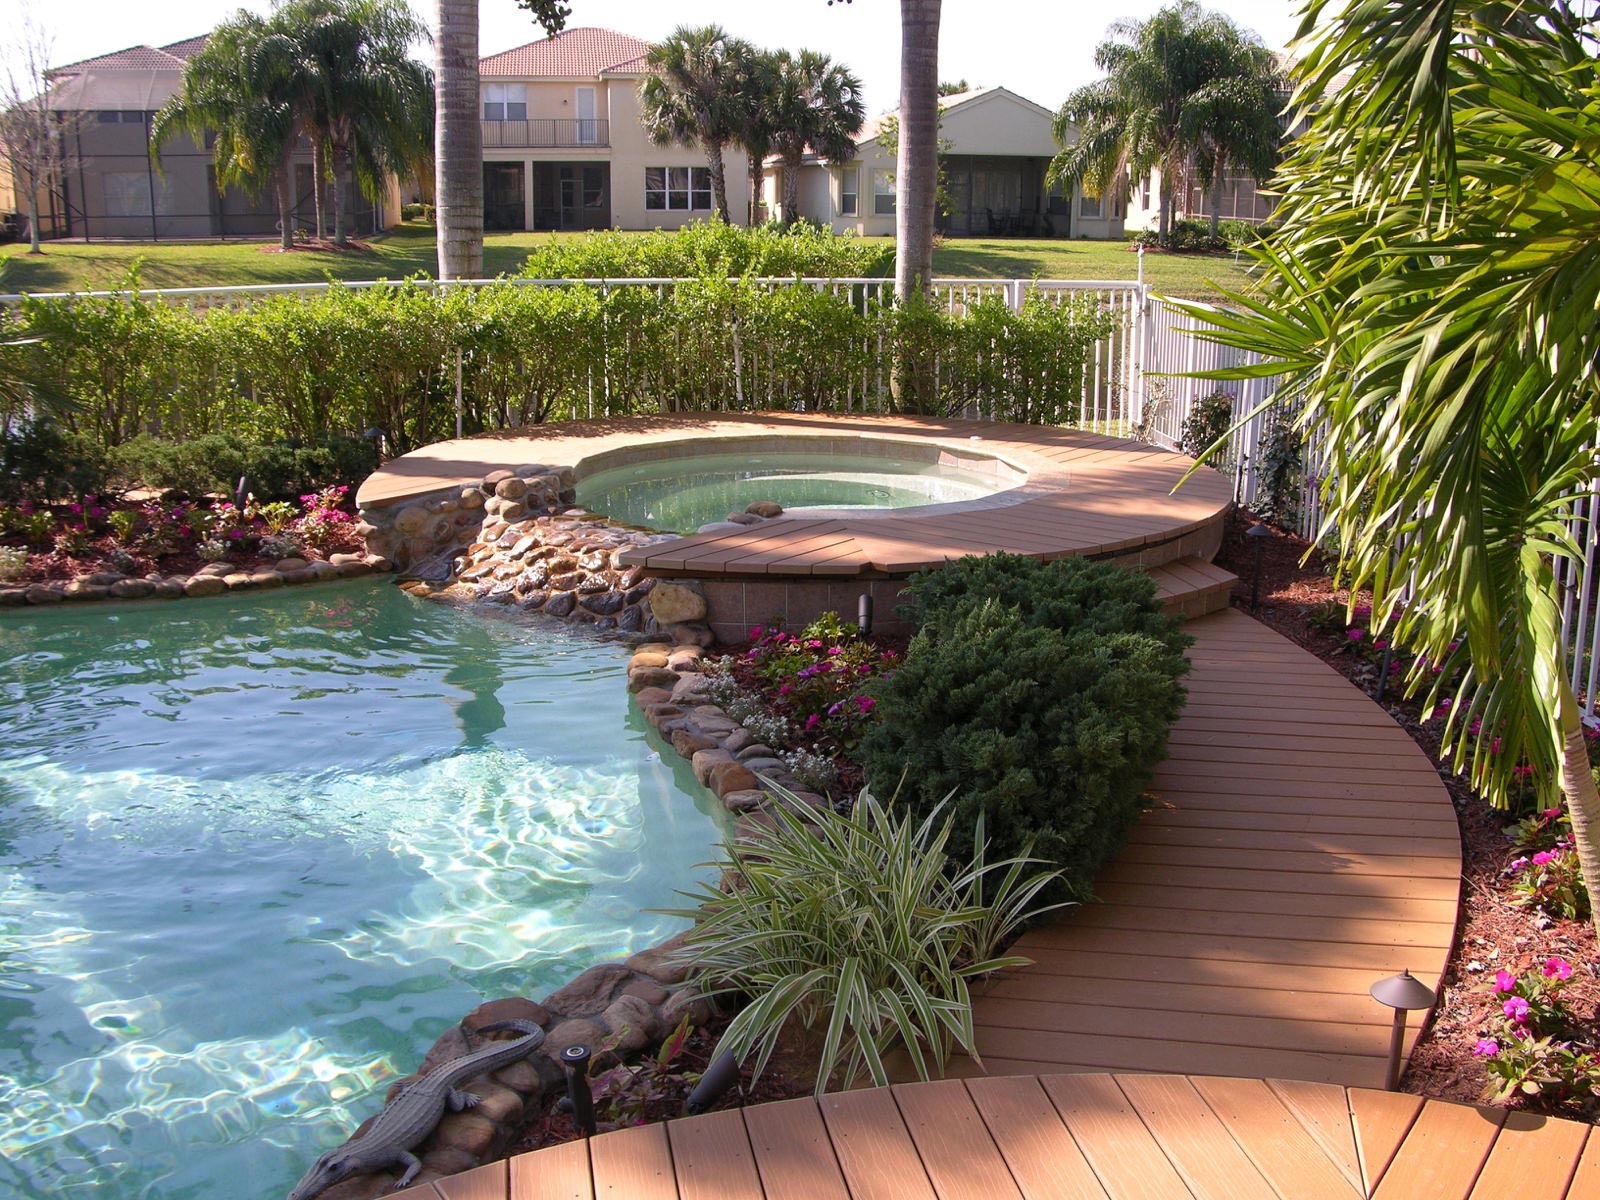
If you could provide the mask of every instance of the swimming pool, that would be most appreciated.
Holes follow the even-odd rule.
[[[788,509],[862,510],[889,509],[958,502],[986,496],[1006,485],[995,472],[895,455],[885,448],[883,454],[834,454],[815,450],[709,453],[625,463],[582,474],[577,485],[577,503],[616,521],[669,532],[691,532],[704,524],[719,521],[757,501],[773,501]]]
[[[486,997],[541,996],[587,966],[660,942],[682,923],[639,910],[671,903],[719,838],[719,816],[676,754],[658,755],[624,690],[625,650],[566,629],[492,623],[365,582],[186,602],[29,611],[0,618],[0,1194],[121,1200],[283,1195],[314,1157],[377,1109],[384,1087],[414,1067],[432,1039]]]

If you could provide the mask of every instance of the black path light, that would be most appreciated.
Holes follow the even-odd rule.
[[[561,1062],[568,1070],[568,1095],[557,1104],[558,1110],[569,1113],[578,1129],[587,1136],[595,1136],[596,1125],[591,1088],[588,1075],[592,1051],[587,1045],[576,1044],[563,1049],[560,1058]]]
[[[858,597],[858,614],[857,623],[860,634],[864,637],[870,636],[873,620],[873,599],[871,595],[864,593]]]
[[[1399,974],[1379,980],[1371,986],[1370,993],[1373,998],[1394,1011],[1385,1087],[1389,1091],[1396,1090],[1400,1076],[1401,1054],[1406,1026],[1406,1012],[1414,1010],[1426,1010],[1434,1005],[1436,998],[1435,992],[1404,969]]]
[[[1251,589],[1250,612],[1256,612],[1259,608],[1259,592],[1262,569],[1262,559],[1264,542],[1274,536],[1272,529],[1264,523],[1257,522],[1246,531],[1246,536],[1251,539],[1253,550],[1253,562]]]

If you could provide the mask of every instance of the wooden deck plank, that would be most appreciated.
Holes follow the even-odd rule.
[[[588,1139],[579,1139],[533,1153],[517,1155],[510,1160],[509,1200],[595,1200]]]
[[[808,1098],[752,1106],[743,1110],[745,1124],[767,1200],[849,1200],[849,1194],[817,1102]]]
[[[679,1194],[665,1125],[656,1124],[632,1127],[598,1135],[588,1139],[596,1200],[678,1200]]]
[[[893,1097],[939,1200],[1023,1200],[973,1100],[961,1082],[951,1079],[892,1088]]]
[[[1366,1190],[1348,1094],[1344,1088],[1297,1080],[1274,1078],[1266,1081],[1270,1089],[1315,1140],[1353,1187],[1365,1194]]]
[[[1161,1150],[1158,1143],[1113,1079],[1105,1075],[1048,1075],[1039,1080],[1111,1200],[1193,1200],[1193,1194]]]
[[[1222,1078],[1196,1078],[1190,1081],[1282,1200],[1362,1200],[1362,1193],[1295,1115],[1262,1080]]]
[[[1420,1097],[1366,1088],[1349,1088],[1348,1101],[1366,1192],[1370,1195],[1375,1191],[1422,1109],[1423,1101]]]
[[[1018,1189],[1026,1200],[1108,1200],[1107,1195],[1037,1078],[1013,1076],[969,1079],[965,1084]]]
[[[444,1200],[506,1200],[508,1193],[508,1165],[506,1161],[500,1160],[438,1180],[435,1185]]]
[[[1562,1200],[1567,1195],[1569,1182],[1577,1168],[1590,1130],[1574,1122],[1551,1119],[1525,1112],[1509,1111],[1468,1200],[1502,1200],[1514,1196],[1519,1200]]]
[[[1241,1148],[1205,1100],[1186,1077],[1167,1075],[1118,1075],[1115,1080],[1193,1194],[1211,1200],[1279,1200],[1274,1189]]]
[[[724,1111],[667,1122],[667,1131],[680,1200],[763,1200],[764,1192],[741,1114],[736,1109]]]
[[[1373,1194],[1373,1200],[1435,1200],[1467,1196],[1483,1166],[1506,1115],[1505,1109],[1493,1110],[1429,1100],[1424,1105]]]
[[[1103,878],[1136,885],[1151,883],[1159,886],[1164,880],[1190,887],[1216,886],[1217,890],[1276,893],[1300,892],[1311,895],[1381,897],[1454,902],[1459,897],[1460,885],[1457,879],[1439,877],[1423,879],[1387,876],[1381,879],[1352,873],[1344,874],[1324,872],[1313,875],[1298,872],[1271,870],[1240,870],[1221,876],[1209,867],[1191,867],[1175,864],[1141,864],[1119,859]]]
[[[1380,920],[1407,919],[1447,922],[1453,918],[1456,907],[1454,899],[1429,900],[1379,895],[1336,895],[1270,891],[1270,899],[1264,901],[1258,892],[1247,890],[1173,887],[1168,889],[1167,902],[1174,907],[1217,912],[1248,913],[1261,911],[1264,904],[1270,906],[1270,911],[1282,914],[1323,915],[1335,920],[1352,919]],[[1146,883],[1126,882],[1118,877],[1096,884],[1098,903],[1110,907],[1121,905],[1139,906],[1147,902]]]
[[[853,1200],[937,1200],[937,1196],[889,1089],[865,1089],[824,1096],[818,1103],[838,1162]]]
[[[1566,1194],[1566,1200],[1593,1200],[1600,1195],[1600,1136],[1591,1129],[1580,1161]]]

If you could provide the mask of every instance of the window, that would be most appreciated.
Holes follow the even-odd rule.
[[[523,121],[527,119],[526,84],[486,84],[483,89],[483,119],[493,121]]]
[[[696,210],[709,211],[712,207],[710,171],[708,167],[650,167],[645,170],[645,206],[647,210]]]
[[[839,178],[839,196],[838,211],[839,215],[853,216],[857,214],[857,201],[858,171],[852,168],[841,171]]]
[[[146,113],[142,110],[98,110],[95,115],[97,123],[115,124],[120,123],[143,125]]]
[[[895,185],[892,177],[893,173],[886,169],[873,169],[872,174],[873,198],[873,213],[880,216],[896,214],[896,200]]]
[[[1081,195],[1079,203],[1079,216],[1085,218],[1100,218],[1102,214],[1102,202],[1100,197],[1092,196],[1086,192]]]
[[[580,145],[594,145],[598,143],[598,123],[596,117],[596,91],[594,87],[581,86],[576,89],[576,107],[577,121],[575,142]]]

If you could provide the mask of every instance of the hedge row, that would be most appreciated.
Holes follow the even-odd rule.
[[[1119,321],[1092,296],[1053,301],[1035,295],[1015,314],[998,299],[977,303],[958,316],[920,305],[892,308],[843,289],[835,293],[799,284],[773,287],[719,277],[681,280],[672,285],[493,286],[444,292],[409,283],[268,297],[246,308],[184,309],[146,298],[27,300],[0,332],[35,338],[23,345],[0,337],[0,378],[31,374],[71,401],[61,416],[66,428],[111,448],[144,433],[179,441],[221,432],[259,442],[316,443],[381,427],[397,452],[454,435],[457,362],[461,366],[464,428],[468,433],[560,419],[718,409],[864,410],[887,404],[889,364],[897,353],[920,365],[929,391],[907,407],[948,414],[972,407],[997,419],[1069,423],[1076,418],[1092,349]]]

